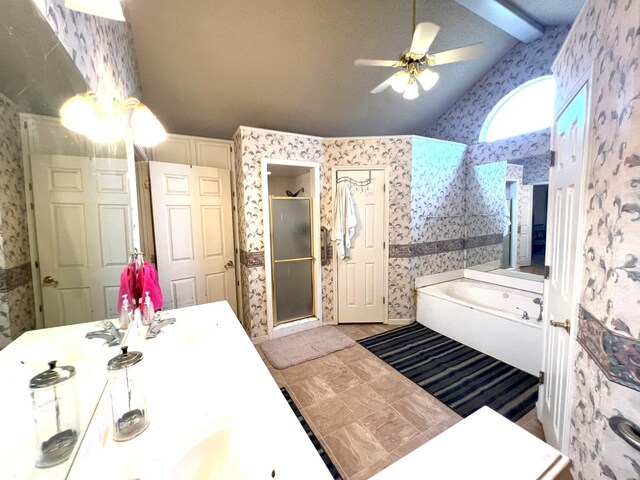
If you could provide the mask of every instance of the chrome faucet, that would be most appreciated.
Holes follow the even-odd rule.
[[[168,325],[175,323],[175,318],[167,318],[161,319],[160,312],[156,312],[154,315],[147,331],[146,339],[156,338],[156,337],[160,332],[162,328]]]
[[[540,310],[539,309],[539,314],[536,320],[539,322],[542,322],[543,318],[543,302],[542,298],[538,297],[537,297],[533,299],[533,303],[539,306]]]
[[[120,344],[122,340],[122,334],[115,326],[111,321],[105,321],[97,324],[104,329],[100,330],[89,332],[85,335],[86,338],[91,339],[99,338],[105,340],[107,346],[115,346]]]
[[[529,319],[529,315],[527,311],[519,307],[517,307],[515,308],[522,311],[522,316],[520,317],[524,320],[528,320]]]

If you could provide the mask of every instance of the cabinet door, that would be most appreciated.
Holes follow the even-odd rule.
[[[182,138],[173,136],[169,136],[165,141],[152,149],[153,155],[153,160],[159,162],[192,165],[193,152],[192,141],[190,138]]]
[[[231,169],[231,151],[229,142],[200,139],[195,139],[195,166],[199,166],[228,169]]]

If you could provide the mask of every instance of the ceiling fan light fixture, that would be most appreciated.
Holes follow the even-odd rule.
[[[410,76],[404,69],[394,74],[391,84],[392,89],[398,93],[403,93],[406,88],[410,78]]]
[[[420,83],[423,89],[427,91],[433,88],[439,79],[439,74],[432,70],[428,69],[424,69],[417,75],[417,79]]]
[[[407,100],[416,100],[419,96],[419,88],[413,75],[409,80],[403,95],[403,98]]]

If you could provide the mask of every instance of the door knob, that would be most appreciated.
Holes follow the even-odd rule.
[[[550,321],[551,326],[560,328],[564,328],[567,332],[568,333],[570,332],[570,328],[571,324],[569,319],[567,319],[563,322],[558,322]]]
[[[44,277],[44,278],[42,281],[43,284],[48,285],[52,284],[57,285],[58,283],[58,281],[53,277],[48,275]]]
[[[225,268],[228,269],[234,267],[234,263],[233,260],[230,260],[226,263]]]

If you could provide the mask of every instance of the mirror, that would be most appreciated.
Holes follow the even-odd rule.
[[[87,331],[96,329],[94,324],[80,323],[117,317],[116,306],[120,273],[127,264],[133,241],[132,237],[134,216],[131,187],[133,158],[128,158],[125,143],[97,144],[64,128],[58,118],[58,111],[65,100],[88,89],[83,77],[34,2],[30,1],[2,2],[0,9],[0,139],[0,175],[4,175],[0,216],[2,220],[2,268],[5,280],[0,309],[0,379],[8,421],[0,434],[2,472],[12,478],[65,478],[73,456],[59,465],[43,469],[35,468],[34,429],[28,385],[30,378],[46,369],[48,360],[57,360],[59,366],[73,365],[76,369],[80,424],[78,438],[82,437],[106,383],[106,361],[117,353],[117,347],[106,347],[101,339],[89,340],[84,337]],[[17,342],[13,340],[36,327]],[[49,328],[63,325],[72,325],[64,329]]]
[[[548,191],[548,154],[516,160],[512,163],[501,162],[472,166],[467,174],[466,205],[466,218],[468,243],[467,268],[530,280],[543,282],[546,246]]]

